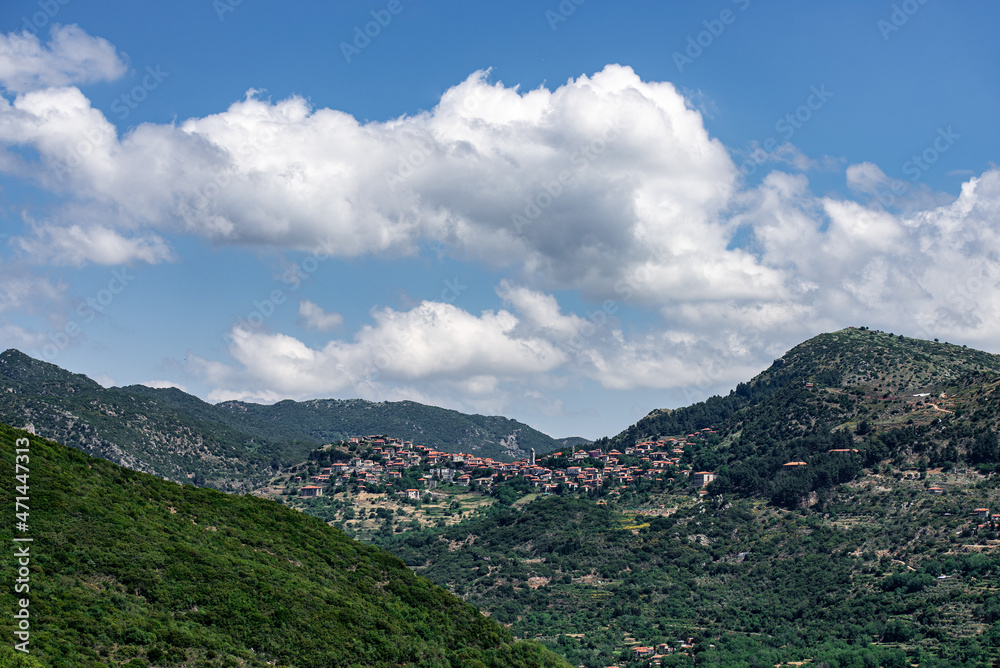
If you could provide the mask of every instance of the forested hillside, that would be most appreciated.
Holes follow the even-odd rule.
[[[846,390],[849,400],[842,402],[852,411],[845,415],[864,413],[859,407],[871,412],[877,407],[864,401],[858,406],[858,398],[898,399],[907,395],[920,394],[937,398],[941,392],[962,390],[983,380],[994,387],[1000,375],[1000,356],[956,345],[910,338],[863,328],[850,328],[817,336],[793,348],[752,380],[740,384],[726,396],[714,396],[702,402],[673,410],[656,410],[610,440],[613,446],[630,444],[646,438],[692,432],[707,427],[718,427],[728,422],[740,410],[759,405],[771,396],[784,390],[825,389],[839,395]]]
[[[212,419],[214,407],[177,390],[165,390],[164,394],[185,396],[185,409],[145,392],[133,393],[124,388],[104,388],[85,376],[70,373],[54,365],[36,360],[15,350],[0,353],[0,421],[20,427],[31,425],[38,434],[130,468],[177,481],[192,482],[231,491],[251,489],[254,481],[262,479],[273,461],[296,460],[306,455],[315,443],[278,442],[255,436]]]
[[[991,666],[1000,660],[1000,357],[944,343],[855,328],[818,336],[794,348],[726,397],[652,414],[580,459],[540,457],[537,464],[472,488],[438,480],[423,460],[383,487],[355,476],[300,504],[386,548],[510,629],[482,647],[482,660],[511,666],[540,659],[537,650],[509,644],[511,638],[536,639],[577,666],[648,665],[654,654],[663,666],[763,666],[811,660],[816,666]],[[268,603],[273,580],[250,578],[257,568],[239,566],[252,550],[272,568],[288,564],[287,551],[302,548],[312,554],[289,576],[319,578],[320,589],[334,587],[316,568],[336,565],[322,554],[363,552],[339,533],[315,535],[353,547],[319,548],[319,538],[299,539],[323,531],[322,523],[294,514],[265,515],[263,501],[233,499],[233,514],[218,518],[222,496],[206,490],[187,491],[74,454],[51,456],[80,480],[85,497],[206,549],[184,548],[181,562],[203,566],[167,569],[187,583],[161,595],[164,557],[143,561],[145,571],[102,580],[114,556],[90,557],[72,547],[93,538],[69,494],[43,502],[74,517],[65,542],[53,531],[52,542],[94,589],[63,579],[75,607],[111,595],[115,608],[100,607],[111,619],[130,606],[167,605],[171,617],[155,617],[136,659],[162,658],[168,647],[199,648],[248,663],[239,647],[267,648],[274,656],[293,651],[272,638],[312,633],[288,626],[282,609],[297,616],[333,600],[326,593],[300,604],[279,597]],[[324,402],[284,402],[272,407],[233,402],[216,408],[173,390],[134,389],[135,401],[149,399],[194,421],[221,409],[229,414],[214,424],[230,429],[244,419],[257,440],[327,428],[319,417],[332,411]],[[230,567],[273,609],[261,621],[273,634],[252,643],[220,618],[193,614],[219,604],[198,575]],[[85,618],[64,628],[101,660],[126,640],[101,637]],[[83,378],[39,375],[40,395],[87,397],[96,390]],[[414,632],[433,648],[420,655],[462,664],[406,614],[381,634]],[[141,539],[117,525],[110,534],[153,554],[173,555],[178,549]],[[164,641],[159,631],[189,620],[198,645]],[[319,473],[321,464],[354,456],[315,450],[295,475]],[[230,609],[253,614],[234,584]],[[368,602],[378,611],[361,619],[378,620],[399,610]],[[397,492],[427,484],[420,498],[402,498]],[[370,411],[377,421],[381,408],[357,401],[357,411]],[[442,637],[456,637],[472,625],[468,620]],[[218,549],[236,549],[240,558],[213,556]]]
[[[943,497],[929,497],[922,483],[880,478],[871,484],[851,486],[827,512],[787,511],[756,502],[677,495],[658,498],[665,503],[634,510],[577,499],[550,497],[448,528],[400,534],[383,544],[422,574],[458,593],[524,638],[536,638],[575,664],[596,667],[635,662],[635,647],[667,645],[663,666],[668,666],[714,665],[763,667],[803,659],[833,666],[974,666],[1000,657],[999,535],[991,528],[981,531],[970,514],[975,507],[1000,504],[1000,486],[994,481],[979,487],[956,486]]]
[[[187,487],[139,473],[0,425],[0,449],[9,481],[14,478],[16,442],[26,489],[17,491],[28,507],[16,536],[32,538],[32,543],[12,543],[13,523],[5,521],[0,536],[7,545],[29,545],[28,590],[16,595],[30,600],[30,655],[11,649],[17,606],[12,586],[0,593],[3,610],[1,664],[77,668],[92,666],[285,666],[289,668],[340,666],[566,666],[537,644],[513,642],[509,632],[448,592],[415,575],[390,553],[356,542],[316,519],[252,497],[227,496],[217,491]],[[3,506],[14,515],[14,484],[3,486]]]
[[[677,410],[655,412],[626,431],[595,446],[621,449],[616,461],[629,461],[636,442],[672,438],[685,443],[676,463],[620,491],[609,479],[599,487],[510,503],[512,490],[522,495],[532,487],[509,482],[491,492],[497,502],[477,518],[457,525],[374,537],[422,573],[461,594],[523,637],[536,637],[577,664],[589,666],[648,662],[641,647],[657,648],[664,666],[710,665],[755,666],[807,660],[832,666],[972,666],[997,661],[1000,644],[1000,492],[998,430],[1000,423],[1000,357],[944,343],[915,340],[861,328],[821,335],[794,348],[762,373],[725,396]],[[705,489],[691,483],[697,470],[717,476]],[[587,459],[581,466],[610,466],[609,462]]]
[[[989,474],[1000,459],[996,432],[1000,423],[1000,356],[944,343],[919,340],[861,328],[820,335],[793,348],[768,369],[727,395],[673,411],[654,412],[610,441],[622,448],[639,440],[686,433],[711,426],[716,433],[684,454],[694,469],[719,473],[710,492],[752,495],[789,507],[812,495],[825,495],[838,485],[886,461],[896,467],[923,470],[967,465]],[[789,461],[807,464],[789,470]]]

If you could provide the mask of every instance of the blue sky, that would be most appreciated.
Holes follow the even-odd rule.
[[[821,332],[862,324],[906,335],[952,341],[1000,353],[1000,171],[996,164],[1000,142],[1000,6],[991,2],[804,3],[733,0],[705,3],[437,2],[268,3],[232,0],[144,3],[38,0],[4,2],[0,19],[0,348],[12,347],[109,384],[177,385],[209,401],[327,397],[417,401],[522,420],[554,436],[615,434],[652,409],[688,404],[747,380],[794,344]]]

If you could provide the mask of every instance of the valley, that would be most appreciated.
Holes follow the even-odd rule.
[[[490,618],[513,642],[531,641],[576,666],[812,665],[841,666],[980,666],[1000,661],[1000,446],[999,357],[945,344],[852,327],[805,341],[730,394],[674,410],[655,411],[620,434],[504,461],[454,446],[446,449],[382,429],[302,448],[299,461],[279,462],[254,480],[253,495],[234,497],[158,480],[172,495],[198,494],[216,507],[256,503],[239,541],[267,554],[276,550],[254,530],[290,513],[347,541],[349,536],[394,554],[422,578],[452,592]],[[128,657],[81,621],[88,634],[64,637],[98,665],[186,665],[167,635]],[[182,549],[165,552],[159,561],[181,570],[208,535],[195,529],[220,510],[181,511],[184,501],[169,502],[197,533],[176,533]],[[105,579],[113,561],[75,559],[45,567],[66,584],[78,577]],[[50,498],[48,539],[58,542],[69,507]],[[145,597],[143,616],[159,619],[176,595]],[[238,641],[225,651],[236,665],[253,665]],[[108,518],[121,525],[131,501],[121,500]],[[206,653],[183,651],[200,665],[222,665]],[[114,473],[103,462],[97,468],[112,480],[141,474]],[[130,515],[145,526],[154,516],[144,509]],[[91,474],[77,474],[78,483],[99,489]],[[314,665],[297,653],[292,665]],[[65,612],[47,611],[53,625]],[[223,646],[205,636],[200,646]]]

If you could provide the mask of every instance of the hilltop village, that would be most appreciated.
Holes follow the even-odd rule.
[[[642,442],[622,450],[612,449],[606,452],[592,446],[549,453],[537,458],[533,450],[529,457],[513,462],[502,462],[465,453],[447,453],[400,439],[382,435],[351,438],[345,442],[329,445],[313,454],[306,475],[290,475],[285,490],[301,497],[318,497],[334,488],[345,486],[374,493],[391,493],[411,499],[435,498],[433,491],[440,485],[448,484],[488,493],[502,483],[520,478],[539,493],[563,493],[620,494],[642,481],[676,481],[679,477],[687,477],[693,487],[703,487],[714,479],[713,472],[691,472],[685,450],[716,435],[715,429],[707,428],[681,438],[670,438]]]

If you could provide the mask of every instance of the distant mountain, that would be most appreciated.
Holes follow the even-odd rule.
[[[58,440],[92,455],[104,458],[135,470],[147,472],[176,481],[194,482],[232,491],[248,489],[263,476],[273,460],[298,460],[316,445],[264,439],[212,419],[214,407],[177,390],[162,390],[160,394],[130,391],[126,388],[104,388],[85,376],[71,373],[51,364],[36,360],[14,349],[0,353],[0,421],[20,427],[31,426],[40,436]],[[177,406],[182,400],[187,406],[182,409]]]
[[[561,444],[562,448],[577,448],[583,446],[588,446],[594,443],[594,441],[581,437],[576,436],[570,437],[555,439]]]
[[[287,400],[271,405],[265,405],[233,401],[219,404],[218,408],[228,412],[235,420],[261,428],[266,427],[284,435],[326,443],[359,435],[385,434],[448,452],[465,452],[504,461],[510,461],[527,457],[532,447],[539,453],[550,452],[561,447],[558,441],[520,422],[499,416],[468,415],[455,411],[409,401],[391,402],[371,402],[358,399],[350,400],[319,399],[300,402]]]
[[[251,496],[232,496],[160,480],[0,425],[0,452],[5,470],[13,477],[15,454],[20,454],[27,490],[17,490],[13,483],[3,486],[2,503],[14,513],[15,495],[31,497],[23,509],[25,526],[3,522],[0,539],[23,552],[24,588],[5,587],[0,597],[4,613],[0,628],[7,639],[0,651],[0,666],[223,666],[319,668],[329,666],[455,666],[568,668],[568,664],[535,643],[514,641],[509,631],[448,592],[413,574],[400,560],[385,551],[352,540],[317,519]],[[16,612],[24,609],[29,636],[15,640]],[[30,655],[18,654],[11,645],[26,640]],[[32,542],[12,542],[16,535]]]
[[[75,374],[12,349],[0,354],[0,420],[19,427],[32,426],[38,434],[131,468],[170,479],[244,492],[256,487],[280,466],[300,462],[317,446],[356,435],[386,434],[449,452],[463,451],[506,461],[526,457],[532,447],[540,454],[560,448],[560,443],[520,422],[497,416],[466,415],[456,411],[409,402],[379,403],[357,400],[282,401],[272,406],[241,402],[213,405],[174,388],[156,389],[138,385],[106,389],[84,375]]]

